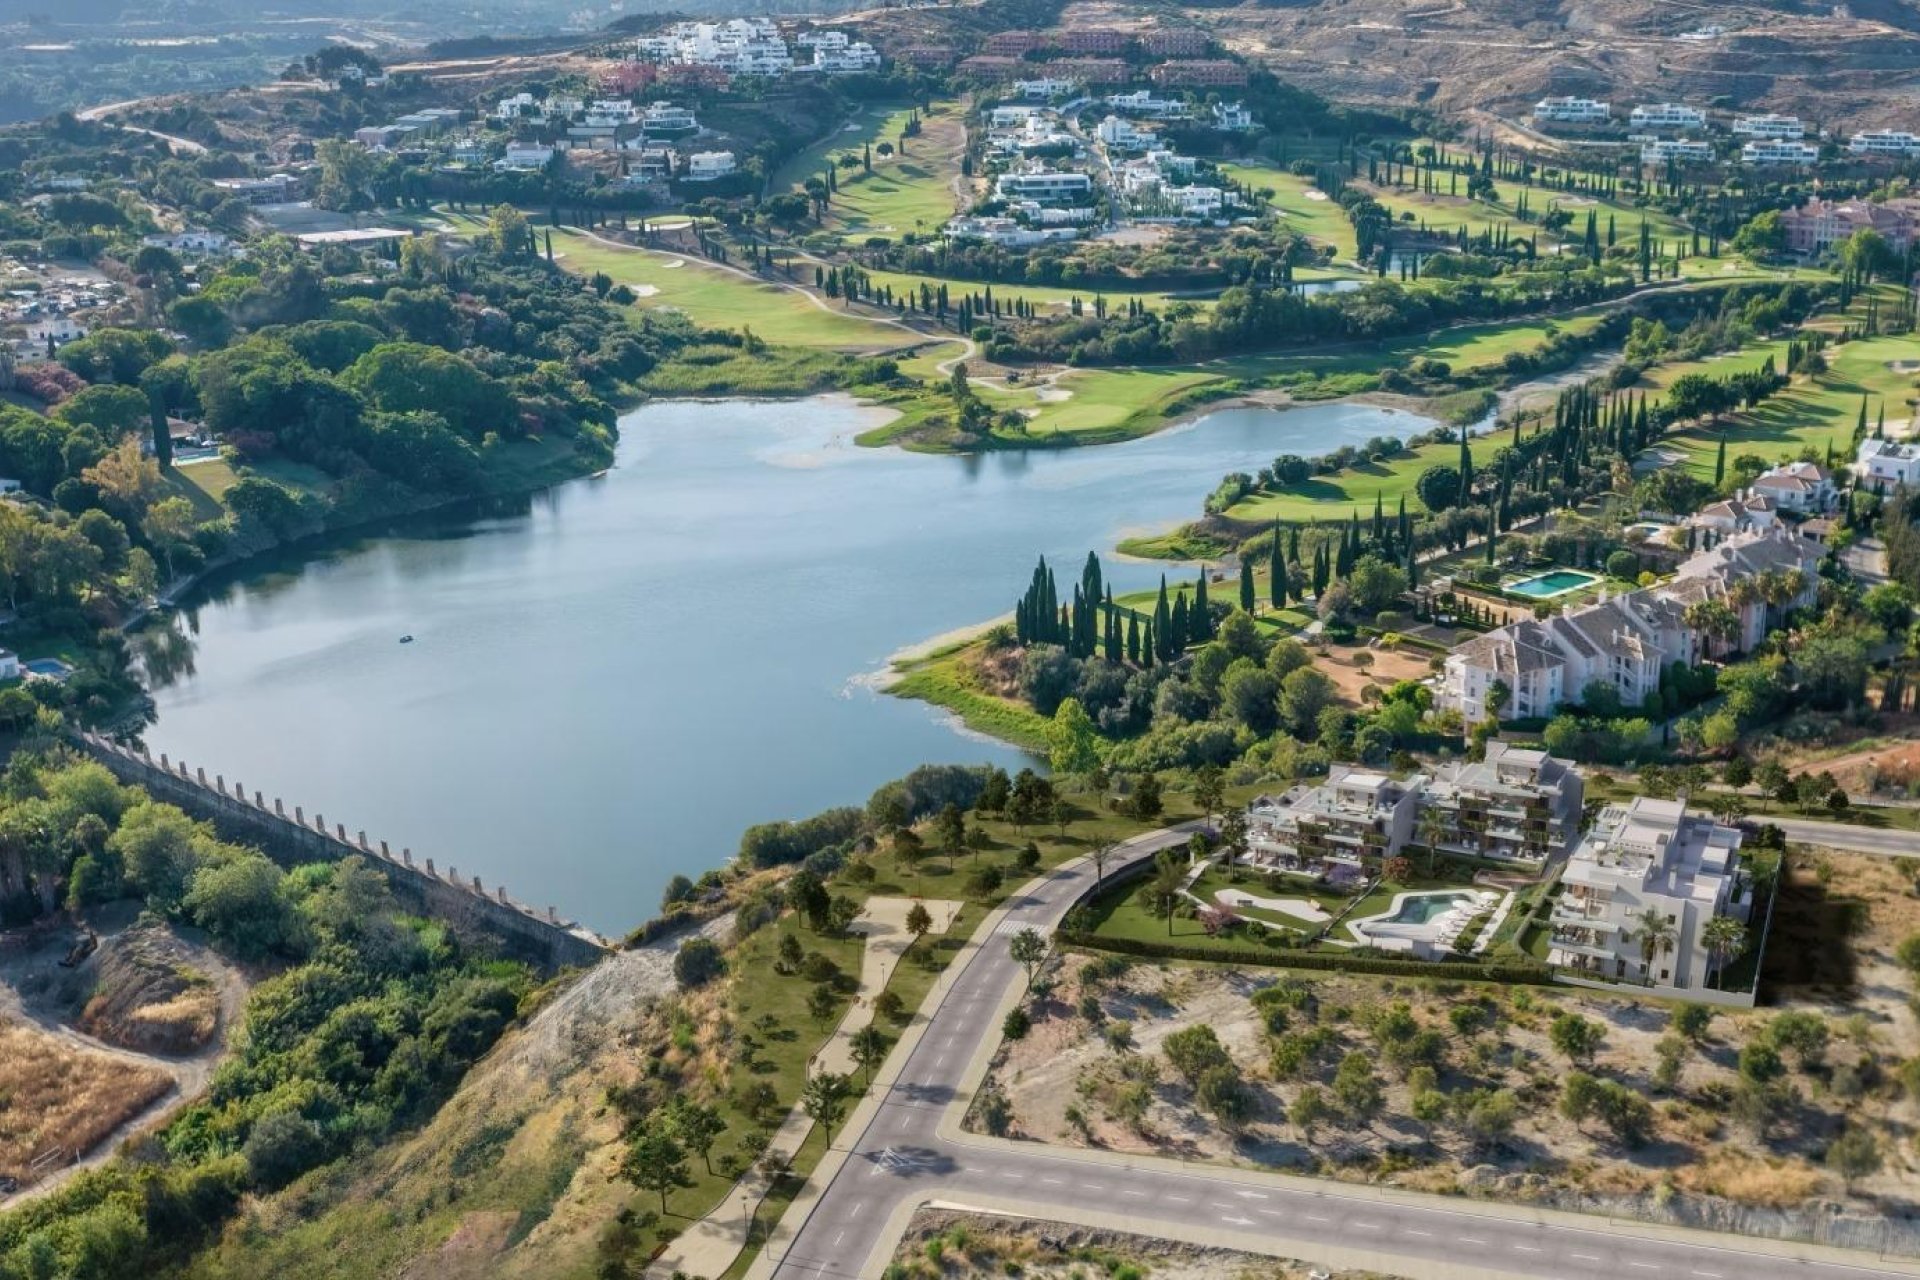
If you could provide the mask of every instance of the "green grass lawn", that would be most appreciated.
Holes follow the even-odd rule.
[[[1426,510],[1413,489],[1421,473],[1433,465],[1456,465],[1460,451],[1457,443],[1427,445],[1382,464],[1365,463],[1333,475],[1318,476],[1278,492],[1261,492],[1234,505],[1226,514],[1235,519],[1266,523],[1276,520],[1292,523],[1344,521],[1356,509],[1369,516],[1377,495],[1390,515],[1404,496],[1410,512]],[[1506,432],[1473,437],[1470,447],[1477,467],[1487,465],[1497,451],[1511,443]]]
[[[1313,240],[1334,247],[1336,262],[1350,262],[1358,255],[1353,226],[1338,203],[1330,198],[1312,198],[1308,193],[1324,197],[1308,178],[1295,175],[1278,166],[1249,161],[1222,164],[1221,168],[1226,175],[1254,191],[1271,191],[1272,207],[1288,228],[1301,232]]]
[[[1849,458],[1863,395],[1869,398],[1869,424],[1876,422],[1883,400],[1890,432],[1912,417],[1916,375],[1891,368],[1893,363],[1917,358],[1911,337],[1881,337],[1848,343],[1828,350],[1829,371],[1812,380],[1797,380],[1793,386],[1750,411],[1662,438],[1661,445],[1685,450],[1687,469],[1702,479],[1712,481],[1721,435],[1726,439],[1729,459],[1753,453],[1771,462],[1792,458],[1808,447],[1823,455],[1831,444],[1837,458]],[[1779,368],[1785,364],[1786,340],[1756,343],[1740,352],[1717,359],[1660,367],[1642,381],[1662,389],[1684,372],[1705,371],[1715,376],[1758,368],[1770,354]]]
[[[910,116],[909,109],[863,113],[857,131],[838,134],[815,163],[816,169],[840,153],[860,155],[863,147],[887,142],[908,149],[891,157],[874,156],[872,171],[839,169],[826,227],[854,240],[877,236],[895,240],[906,233],[930,234],[956,212],[952,183],[959,173],[959,157],[966,141],[958,104],[943,101],[922,115],[922,133],[911,140],[900,135]],[[810,174],[799,170],[801,180]]]

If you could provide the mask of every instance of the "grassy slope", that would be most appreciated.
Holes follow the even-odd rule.
[[[955,103],[935,103],[932,112],[922,116],[922,135],[904,142],[910,150],[889,158],[875,156],[872,173],[850,168],[837,171],[838,190],[832,202],[827,227],[855,240],[876,236],[894,239],[905,233],[930,234],[954,214],[955,200],[950,183],[959,173],[959,157],[966,134]],[[831,154],[860,154],[863,145],[888,141],[899,147],[910,111],[903,109],[890,112],[868,111],[857,120],[858,132],[844,132],[831,139]],[[815,162],[815,169],[831,158],[825,155]],[[810,171],[795,169],[801,179]]]
[[[1884,399],[1890,429],[1911,416],[1916,376],[1891,369],[1890,362],[1915,359],[1912,337],[1879,337],[1828,349],[1829,371],[1814,380],[1799,380],[1788,390],[1746,413],[1733,415],[1714,428],[1704,426],[1665,437],[1662,443],[1686,450],[1688,469],[1702,479],[1711,481],[1722,433],[1726,437],[1729,459],[1750,452],[1771,461],[1794,457],[1808,447],[1823,455],[1830,444],[1839,458],[1849,455],[1863,395],[1871,396],[1870,428]],[[1770,354],[1782,368],[1787,344],[1784,340],[1754,344],[1736,355],[1663,367],[1648,382],[1663,387],[1684,372],[1703,371],[1718,375],[1757,368]]]
[[[1283,216],[1288,226],[1305,234],[1314,240],[1334,247],[1337,262],[1349,262],[1356,256],[1357,250],[1353,228],[1339,205],[1331,199],[1311,199],[1306,192],[1317,191],[1309,179],[1292,174],[1280,167],[1254,162],[1235,162],[1221,166],[1228,176],[1254,190],[1272,191],[1272,207]]]

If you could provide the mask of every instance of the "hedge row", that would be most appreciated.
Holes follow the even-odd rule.
[[[1529,964],[1506,964],[1427,961],[1309,951],[1232,946],[1201,946],[1127,938],[1104,937],[1088,932],[1061,929],[1055,936],[1060,943],[1090,949],[1154,958],[1267,967],[1277,967],[1452,980],[1514,984],[1552,985],[1553,973],[1544,966]]]

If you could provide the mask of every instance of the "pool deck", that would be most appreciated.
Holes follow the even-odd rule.
[[[1504,899],[1511,899],[1511,893],[1463,887],[1453,889],[1409,890],[1396,894],[1386,911],[1349,922],[1347,928],[1362,944],[1409,952],[1424,958],[1436,958],[1451,950],[1453,943],[1472,920],[1488,911],[1497,909]],[[1457,899],[1455,905],[1425,921],[1402,921],[1394,919],[1413,898],[1443,897]]]
[[[1602,576],[1582,570],[1555,569],[1521,578],[1502,587],[1503,592],[1536,600],[1550,600],[1585,590],[1605,581]],[[1560,575],[1577,576],[1580,581],[1549,591],[1532,591],[1525,589],[1529,584],[1542,582]]]

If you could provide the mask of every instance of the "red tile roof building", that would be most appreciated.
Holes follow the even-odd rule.
[[[1064,52],[1071,54],[1110,55],[1125,54],[1132,40],[1127,33],[1111,29],[1085,28],[1081,29],[1066,29],[1049,33],[1049,43]]]
[[[1860,230],[1871,229],[1879,232],[1896,252],[1904,252],[1920,230],[1920,199],[1899,199],[1878,203],[1863,200],[1829,201],[1815,197],[1801,207],[1782,212],[1781,218],[1790,251],[1804,255],[1821,253]]]
[[[1024,73],[1029,65],[1016,57],[996,55],[975,55],[962,60],[957,68],[960,73],[984,80],[1007,80]]]
[[[1054,59],[1045,65],[1046,74],[1051,77],[1079,79],[1089,85],[1112,85],[1125,84],[1131,77],[1131,71],[1123,59],[1075,58]]]
[[[1156,65],[1149,70],[1149,76],[1155,85],[1174,87],[1243,86],[1248,82],[1248,70],[1239,63],[1223,59],[1194,59],[1190,60],[1172,60]]]
[[[1159,57],[1184,58],[1200,57],[1208,51],[1211,42],[1206,33],[1195,28],[1171,28],[1148,31],[1140,36],[1141,48],[1148,54]]]
[[[983,53],[992,56],[1018,57],[1030,51],[1044,46],[1046,39],[1038,31],[1010,30],[996,33],[988,37],[982,48]]]

